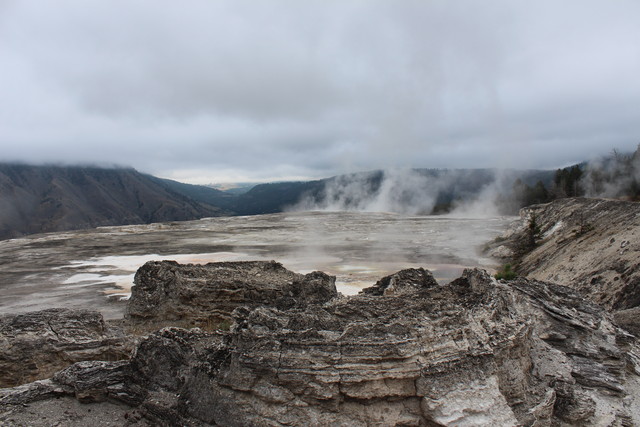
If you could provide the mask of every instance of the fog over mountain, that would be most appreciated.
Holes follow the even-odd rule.
[[[640,3],[632,0],[605,1],[589,0],[514,2],[505,0],[475,1],[303,1],[194,0],[187,3],[115,0],[36,2],[0,0],[0,94],[0,161],[116,164],[130,166],[153,175],[189,183],[290,181],[315,179],[366,170],[426,168],[557,168],[609,152],[613,147],[631,151],[638,142],[640,131],[640,44]]]
[[[36,166],[0,163],[0,238],[9,238],[36,233],[89,228],[112,225],[145,224],[157,222],[181,221],[215,216],[252,215],[307,210],[388,212],[413,215],[455,212],[485,217],[507,212],[497,202],[497,196],[503,193],[509,194],[513,182],[518,179],[531,185],[537,181],[551,182],[552,171],[505,171],[474,169],[449,170],[417,169],[373,171],[337,176],[320,180],[260,184],[241,194],[225,192],[205,186],[187,184],[143,174],[133,169],[74,166]]]

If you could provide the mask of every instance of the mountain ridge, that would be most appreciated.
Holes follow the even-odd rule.
[[[0,164],[0,238],[11,238],[36,233],[88,228],[112,225],[122,225],[203,218],[228,214],[223,209],[188,197],[176,191],[169,185],[133,169],[111,169],[88,166],[34,166],[15,164]]]
[[[199,219],[205,217],[268,214],[282,212],[288,209],[323,210],[380,210],[414,214],[434,214],[446,212],[459,203],[478,198],[483,190],[497,180],[498,171],[490,169],[410,169],[402,171],[389,171],[379,170],[340,175],[318,180],[259,184],[241,194],[222,191],[206,186],[183,183],[146,174],[131,168],[107,168],[95,166],[68,166],[50,165],[38,166],[10,163],[0,163],[0,239],[15,238],[30,234],[109,226]],[[553,171],[505,171],[511,181],[519,177],[526,183],[541,179],[551,181]]]

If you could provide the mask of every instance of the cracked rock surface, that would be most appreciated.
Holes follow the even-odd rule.
[[[92,360],[118,360],[128,358],[134,346],[133,338],[127,336],[119,329],[105,323],[101,314],[88,310],[49,309],[25,314],[0,316],[0,387],[9,387],[49,377],[57,371],[79,361]]]
[[[188,264],[184,265],[171,261],[153,261],[147,263],[137,271],[131,297],[125,315],[130,324],[151,324],[169,321],[178,321],[195,326],[205,327],[232,320],[232,311],[241,306],[245,307],[272,306],[283,309],[325,302],[336,296],[335,277],[329,276],[321,272],[315,272],[305,275],[292,272],[275,261],[222,262],[203,265]]]
[[[636,338],[615,325],[607,312],[567,287],[522,278],[509,282],[497,282],[482,270],[466,270],[462,277],[440,287],[426,270],[412,268],[381,279],[375,286],[354,297],[320,297],[312,303],[299,304],[294,297],[278,290],[275,298],[235,304],[230,316],[234,322],[229,331],[208,332],[202,329],[163,328],[141,340],[131,360],[112,362],[80,362],[56,374],[50,379],[0,391],[0,420],[17,419],[34,404],[71,397],[101,410],[109,403],[136,413],[136,420],[154,425],[223,426],[333,425],[356,426],[512,425],[547,426],[576,425],[640,425],[640,354]],[[200,289],[205,300],[207,288],[216,290],[214,276],[208,277]],[[164,279],[154,282],[159,289],[168,289]],[[232,307],[223,299],[225,313]],[[324,289],[323,280],[313,285]],[[215,299],[208,299],[215,311]]]

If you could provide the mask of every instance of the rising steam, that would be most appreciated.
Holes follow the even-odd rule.
[[[635,198],[640,194],[640,145],[634,153],[621,153],[616,150],[609,156],[597,160],[593,160],[586,165],[584,174],[580,183],[585,195],[589,197],[622,198],[628,197]]]
[[[495,203],[496,198],[503,188],[505,180],[495,170],[442,170],[420,169],[396,169],[340,176],[327,180],[321,193],[304,197],[292,210],[390,212],[411,215],[424,215],[449,212],[455,216],[495,216],[498,212]]]

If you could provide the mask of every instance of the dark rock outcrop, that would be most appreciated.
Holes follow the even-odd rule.
[[[380,279],[376,284],[363,290],[362,293],[366,295],[379,296],[387,296],[399,293],[410,292],[422,289],[427,289],[431,287],[438,286],[438,283],[430,273],[422,268],[416,269],[406,269]]]
[[[0,316],[0,387],[9,387],[49,377],[57,371],[79,361],[96,360],[114,361],[128,358],[134,347],[134,340],[124,334],[121,330],[105,324],[101,314],[87,310],[51,309],[41,311],[15,315]]]
[[[537,425],[640,425],[640,354],[636,338],[615,326],[605,310],[588,302],[572,289],[534,280],[521,279],[498,283],[482,270],[469,270],[447,286],[437,286],[426,270],[408,270],[381,280],[376,287],[353,297],[340,297],[309,304],[269,304],[238,304],[232,314],[235,323],[229,332],[207,332],[201,329],[165,328],[142,339],[131,361],[77,364],[55,375],[54,379],[0,392],[0,409],[35,400],[39,392],[46,399],[57,393],[93,402],[113,400],[130,406],[155,425],[181,425],[270,426],[283,425]],[[401,292],[386,292],[393,281]],[[424,285],[412,285],[420,279]]]
[[[231,313],[238,307],[272,306],[283,310],[307,305],[324,303],[337,295],[334,277],[318,272],[302,275],[288,270],[275,261],[225,262],[202,265],[182,265],[172,261],[153,262],[145,263],[136,274],[131,297],[125,314],[128,321],[134,323],[150,323],[183,322],[179,324],[210,328],[225,322],[231,321]]]
[[[637,337],[640,337],[640,306],[629,309],[614,311],[613,315],[615,320],[617,324],[621,326]]]

